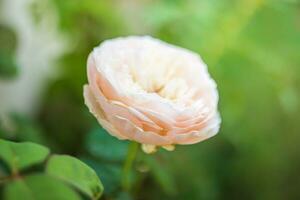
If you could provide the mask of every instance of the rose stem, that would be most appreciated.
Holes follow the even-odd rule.
[[[137,154],[139,144],[135,142],[131,142],[128,148],[128,150],[125,162],[124,163],[123,169],[122,182],[122,186],[125,191],[129,191],[130,189],[130,174],[132,166]]]

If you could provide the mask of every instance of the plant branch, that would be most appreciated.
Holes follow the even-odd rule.
[[[125,191],[129,191],[130,189],[130,175],[133,164],[137,154],[139,144],[135,142],[131,142],[129,146],[127,155],[126,159],[124,163],[123,170],[122,181],[121,179],[122,186]]]

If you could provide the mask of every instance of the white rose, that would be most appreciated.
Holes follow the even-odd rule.
[[[157,146],[161,146],[169,150],[173,149],[175,144],[194,144],[213,136],[218,132],[220,125],[220,119],[217,108],[218,100],[218,94],[215,82],[211,79],[206,66],[198,55],[188,50],[174,46],[148,36],[129,36],[131,37],[118,38],[106,41],[92,51],[88,59],[87,67],[89,84],[84,86],[84,95],[86,104],[102,126],[112,135],[120,139],[132,140],[143,144],[143,150],[149,153],[154,152]]]

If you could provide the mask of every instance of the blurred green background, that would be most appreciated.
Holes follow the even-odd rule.
[[[27,0],[1,0],[0,38],[0,114],[1,118],[0,137],[17,141],[32,141],[49,147],[53,152],[73,155],[85,162],[96,171],[103,183],[105,189],[103,199],[198,199],[210,200],[223,199],[254,199],[259,200],[300,199],[300,1],[296,0],[53,0]],[[170,153],[160,150],[157,154],[149,156],[139,151],[131,176],[131,190],[125,191],[121,186],[122,165],[128,146],[128,142],[121,142],[105,134],[83,103],[83,86],[86,82],[86,62],[89,52],[103,40],[132,34],[137,35],[151,35],[167,42],[187,48],[199,53],[208,66],[211,74],[218,84],[220,99],[219,106],[222,118],[221,132],[216,136],[199,144],[187,146],[177,146],[175,151]],[[14,15],[15,19],[10,18],[9,14]]]

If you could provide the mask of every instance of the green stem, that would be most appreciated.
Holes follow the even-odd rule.
[[[129,146],[127,155],[126,159],[124,163],[123,169],[122,182],[122,186],[125,191],[129,191],[130,189],[130,174],[132,167],[134,161],[136,157],[138,149],[139,144],[135,142],[131,142]]]

